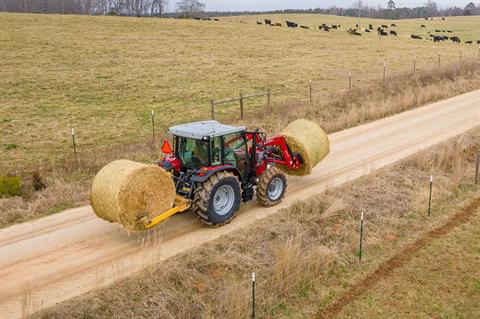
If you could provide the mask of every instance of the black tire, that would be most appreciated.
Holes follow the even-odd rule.
[[[240,207],[242,190],[240,183],[237,177],[231,173],[225,172],[220,172],[211,176],[208,180],[203,183],[198,185],[196,189],[193,205],[193,210],[202,222],[210,226],[221,226],[230,222],[236,215]],[[226,203],[222,200],[226,198]]]
[[[276,167],[274,166],[269,168],[263,173],[260,176],[257,183],[257,200],[260,205],[266,207],[274,206],[280,203],[283,199],[285,195],[287,187],[287,183],[285,174]],[[272,187],[279,188],[272,191]],[[275,186],[271,185],[274,181]]]

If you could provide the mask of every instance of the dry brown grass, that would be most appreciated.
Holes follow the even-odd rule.
[[[413,240],[432,227],[444,223],[464,200],[479,192],[472,184],[474,155],[478,149],[480,131],[476,130],[400,162],[377,173],[374,177],[370,176],[338,189],[331,190],[306,202],[298,203],[287,211],[275,215],[244,230],[233,233],[155,266],[137,275],[108,287],[61,304],[36,315],[43,318],[88,318],[92,317],[145,318],[247,318],[250,310],[250,272],[257,272],[257,295],[258,315],[262,318],[289,318],[311,317],[341,295],[350,285],[363,277],[397,252],[405,244]],[[358,267],[356,252],[358,243],[358,218],[361,211],[366,213],[366,251],[362,267]],[[428,178],[432,172],[435,176],[434,213],[431,218],[426,217]]]
[[[440,69],[432,69],[421,74],[411,75],[406,74],[393,77],[384,85],[358,87],[352,92],[345,92],[330,96],[327,100],[315,99],[312,108],[307,100],[298,99],[294,100],[277,101],[274,106],[276,111],[272,114],[259,113],[255,116],[247,114],[245,122],[251,127],[260,127],[272,134],[280,132],[288,123],[298,118],[308,118],[319,123],[330,133],[417,107],[432,102],[480,88],[479,64],[465,61],[465,63]],[[121,146],[112,146],[102,151],[79,153],[79,162],[75,163],[72,155],[64,157],[60,162],[40,162],[34,166],[19,169],[21,175],[25,177],[25,183],[29,188],[31,172],[39,171],[47,180],[47,188],[38,193],[15,198],[0,199],[0,227],[53,213],[72,206],[87,203],[91,178],[106,163],[121,158],[125,158],[149,163],[158,158],[158,150],[153,148],[151,143],[134,143]]]

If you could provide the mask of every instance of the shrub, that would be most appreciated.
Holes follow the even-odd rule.
[[[19,176],[0,176],[0,197],[4,197],[19,196],[21,193],[21,180]]]
[[[36,192],[44,189],[46,188],[46,185],[43,179],[38,171],[34,171],[32,174],[32,185]]]

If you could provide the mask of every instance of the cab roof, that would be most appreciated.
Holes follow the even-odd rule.
[[[167,132],[176,136],[188,138],[199,139],[203,139],[207,137],[211,138],[225,135],[238,132],[242,132],[246,130],[246,126],[233,126],[222,124],[217,121],[213,120],[207,121],[202,121],[183,124],[175,126],[169,128]]]

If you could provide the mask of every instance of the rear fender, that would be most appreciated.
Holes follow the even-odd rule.
[[[224,166],[214,167],[205,167],[197,171],[197,173],[191,177],[191,181],[197,183],[202,183],[209,179],[211,176],[219,172],[225,171],[233,174],[237,177],[238,177],[241,183],[242,183],[242,178],[240,172],[236,167],[229,165],[222,165]]]

